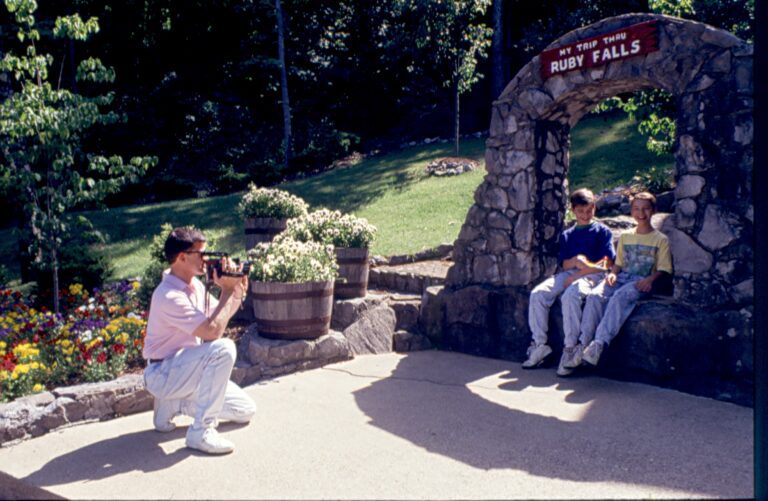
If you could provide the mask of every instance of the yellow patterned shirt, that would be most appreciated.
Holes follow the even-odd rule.
[[[672,274],[672,263],[668,240],[664,234],[655,229],[651,232],[646,234],[638,234],[634,232],[622,234],[619,239],[617,257],[615,263],[624,272],[637,276],[646,277],[659,270]]]

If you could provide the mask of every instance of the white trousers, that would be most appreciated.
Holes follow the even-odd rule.
[[[181,413],[194,417],[193,430],[210,427],[215,427],[219,416],[246,420],[255,413],[255,403],[242,389],[229,379],[236,357],[236,347],[232,340],[223,338],[181,350],[161,363],[150,363],[144,372],[145,387],[157,399],[176,401]]]
[[[548,337],[549,315],[550,309],[559,296],[561,301],[563,321],[564,343],[565,347],[572,347],[576,345],[579,336],[582,314],[582,307],[585,299],[592,289],[605,274],[600,273],[587,275],[574,280],[566,289],[565,284],[566,279],[575,274],[579,270],[571,269],[557,274],[543,281],[531,291],[529,303],[528,320],[533,340],[536,345],[546,344]]]

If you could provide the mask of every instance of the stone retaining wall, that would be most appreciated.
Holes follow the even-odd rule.
[[[401,330],[408,327],[414,328],[418,314],[400,304],[393,309],[390,304],[404,302],[388,294],[378,294],[356,299],[334,301],[334,329],[327,335],[315,340],[273,340],[260,337],[254,324],[248,329],[238,343],[238,357],[231,379],[244,387],[259,380],[293,372],[321,367],[328,364],[350,359],[359,354],[422,350],[431,348],[430,340],[416,332]],[[19,399],[7,404],[0,404],[0,446],[13,444],[61,428],[88,422],[100,421],[151,410],[154,399],[144,387],[143,375],[135,374],[124,376],[108,382],[65,387]]]

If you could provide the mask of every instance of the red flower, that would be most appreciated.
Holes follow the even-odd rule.
[[[99,353],[97,357],[97,362],[101,364],[103,364],[107,361],[107,357],[106,353],[102,351],[102,352]]]
[[[124,353],[125,351],[125,347],[123,344],[119,344],[119,343],[113,346],[114,351],[119,354]]]

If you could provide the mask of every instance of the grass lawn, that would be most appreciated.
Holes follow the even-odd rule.
[[[366,218],[380,230],[371,252],[386,255],[410,253],[455,240],[473,201],[474,191],[483,179],[485,169],[449,178],[437,178],[424,175],[424,168],[432,159],[453,155],[450,142],[417,146],[369,158],[351,167],[333,170],[318,176],[288,182],[279,187],[304,198],[313,208],[326,207],[352,213]],[[168,222],[175,226],[194,224],[215,240],[217,249],[241,255],[245,249],[241,223],[233,211],[242,193],[223,196],[118,208],[87,214],[96,227],[109,235],[107,251],[113,258],[116,279],[139,276],[149,261],[148,246],[153,235],[159,232],[162,223]],[[628,181],[638,169],[661,164],[660,159],[645,149],[644,140],[636,131],[636,126],[619,114],[610,117],[587,116],[573,129],[569,178],[570,187],[586,186],[596,191]],[[10,229],[0,230],[0,263],[8,267],[12,275],[18,278],[18,265],[14,259],[16,240]],[[479,160],[484,168],[484,139],[470,139],[463,142],[461,155]],[[663,159],[665,165],[673,163],[672,157]]]

